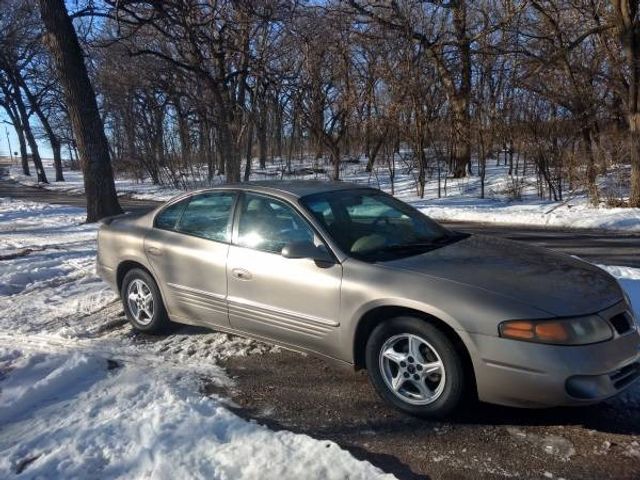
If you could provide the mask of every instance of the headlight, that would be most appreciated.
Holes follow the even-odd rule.
[[[611,328],[607,322],[597,315],[568,319],[561,319],[528,321],[518,320],[502,322],[499,326],[499,333],[501,337],[517,340],[532,342],[565,345],[582,345],[600,342],[611,339],[613,335]]]

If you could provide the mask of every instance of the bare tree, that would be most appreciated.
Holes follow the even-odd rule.
[[[87,200],[87,222],[93,222],[107,216],[122,213],[117,197],[109,153],[109,148],[93,90],[84,61],[82,49],[78,41],[76,32],[63,0],[39,0],[40,10],[46,33],[44,39],[52,55],[60,82],[63,87],[71,121],[78,146],[84,177],[85,192]]]

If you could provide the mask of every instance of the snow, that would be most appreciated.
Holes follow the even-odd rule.
[[[3,265],[0,271],[0,310],[3,314],[0,318],[0,330],[5,331],[40,331],[56,319],[82,315],[99,309],[115,299],[113,292],[95,276],[95,251],[96,225],[82,224],[86,215],[80,208],[47,205],[39,203],[0,199],[0,257]],[[16,318],[28,318],[29,322],[16,322]]]
[[[472,176],[461,179],[447,179],[445,188],[444,179],[441,185],[442,198],[438,198],[438,182],[434,177],[426,182],[424,198],[419,198],[415,190],[415,171],[408,169],[398,158],[394,183],[394,194],[399,198],[412,204],[436,220],[480,222],[487,223],[551,227],[602,229],[614,231],[640,232],[640,208],[607,208],[604,203],[597,207],[591,206],[584,192],[565,192],[567,199],[562,202],[542,200],[536,195],[535,176],[515,177],[508,175],[508,167],[490,162],[487,166],[485,186],[486,198],[480,199],[480,177]],[[140,181],[120,176],[116,180],[116,188],[119,194],[139,199],[166,201],[184,190],[154,184],[147,180]],[[388,170],[381,166],[370,172],[365,171],[366,160],[361,158],[359,163],[344,163],[341,179],[391,192],[391,185]],[[294,175],[281,175],[282,162],[276,161],[261,170],[254,159],[251,180],[286,179],[328,179],[327,173],[310,174],[304,172],[304,168],[310,166],[310,161],[293,162]],[[81,194],[84,190],[81,172],[65,170],[66,181],[39,186],[49,189]],[[19,182],[28,185],[36,185],[33,177],[24,176],[15,164],[11,169],[11,176]],[[602,176],[599,180],[603,198],[607,195],[609,184],[616,182],[612,178]],[[516,178],[523,183],[521,200],[514,199],[511,193]],[[44,162],[48,178],[55,178],[50,160]],[[190,181],[194,188],[209,186],[207,181]],[[220,184],[224,179],[217,175],[211,184]]]
[[[623,266],[613,266],[599,265],[599,267],[607,271],[617,279],[623,289],[628,295],[633,307],[636,320],[640,326],[640,269]]]
[[[359,461],[336,444],[285,431],[276,432],[233,414],[224,397],[204,395],[203,384],[229,389],[233,383],[218,364],[220,360],[239,355],[258,354],[276,349],[255,341],[212,332],[183,329],[172,335],[155,339],[134,334],[126,325],[114,293],[94,274],[96,226],[84,224],[83,209],[0,198],[0,321],[0,478],[179,478],[251,479],[256,478],[306,478],[339,479],[393,478],[367,462]]]
[[[93,355],[0,350],[0,366],[9,372],[4,380],[0,416],[3,426],[0,436],[0,470],[5,478],[24,469],[19,478],[167,478],[265,479],[300,478],[343,479],[392,478],[366,462],[359,461],[332,442],[315,440],[307,436],[284,431],[274,432],[253,422],[248,422],[233,414],[218,401],[200,394],[200,381],[182,369],[146,369],[128,365],[109,370],[107,360]]]

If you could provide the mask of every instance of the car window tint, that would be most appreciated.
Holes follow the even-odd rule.
[[[371,196],[362,196],[359,204],[350,205],[346,206],[346,211],[352,222],[365,223],[371,223],[379,221],[380,218],[393,218],[407,220],[410,218],[409,217],[391,206]]]
[[[283,247],[288,243],[296,241],[307,241],[314,242],[314,232],[304,219],[289,205],[274,199],[249,193],[245,195],[240,215],[238,230],[238,244],[242,246],[271,252],[280,253]]]
[[[443,245],[449,240],[454,240],[458,238],[418,211],[388,195],[371,189],[323,192],[305,197],[300,201],[325,227],[330,236],[343,250],[361,259],[373,261],[395,258],[400,255],[423,251],[429,248],[437,248]],[[330,209],[332,216],[327,216]]]
[[[226,242],[230,241],[230,223],[229,221],[235,195],[236,194],[229,192],[223,193],[211,193],[194,196],[186,207],[179,222],[177,230],[181,232],[217,241]]]
[[[331,206],[327,200],[319,200],[309,205],[309,208],[315,217],[322,223],[326,226],[331,226],[335,221],[334,213]]]
[[[155,222],[155,226],[162,229],[169,230],[174,230],[177,222],[188,200],[184,200],[171,205],[159,213],[156,217]]]

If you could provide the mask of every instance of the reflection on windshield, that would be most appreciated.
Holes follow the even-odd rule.
[[[386,194],[370,189],[359,189],[327,192],[311,195],[302,199],[302,203],[318,220],[342,249],[357,258],[369,261],[381,261],[420,253],[427,250],[441,247],[460,237],[441,226],[412,207]]]

